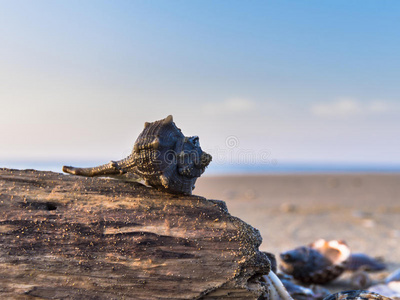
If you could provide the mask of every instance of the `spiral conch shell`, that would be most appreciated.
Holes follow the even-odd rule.
[[[119,161],[112,161],[107,164],[91,168],[78,168],[67,166],[63,166],[63,171],[70,174],[90,177],[99,176],[103,176],[138,181],[143,180],[146,184],[166,192],[178,194],[191,194],[194,188],[197,178],[201,176],[213,158],[201,149],[198,136],[185,137],[173,121],[173,117],[170,115],[164,119],[150,123],[146,122],[143,130],[135,142],[132,153],[126,158]]]

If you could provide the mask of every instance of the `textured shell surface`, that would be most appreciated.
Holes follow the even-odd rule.
[[[363,253],[352,253],[349,257],[346,263],[346,269],[348,270],[355,271],[361,269],[371,271],[380,271],[385,269],[386,265],[382,262],[378,260]]]
[[[345,291],[333,294],[323,299],[326,300],[373,300],[371,299],[380,300],[388,300],[392,299],[381,295],[380,294],[365,290],[351,290],[349,291]]]
[[[63,171],[71,174],[91,177],[96,176],[105,176],[123,179],[132,179],[136,181],[143,180],[146,184],[170,193],[185,194],[191,194],[196,182],[197,178],[201,176],[213,158],[201,149],[198,136],[185,137],[181,131],[175,124],[171,115],[164,119],[150,123],[146,122],[143,130],[136,140],[131,155],[126,158],[119,161],[112,161],[107,164],[91,168],[79,168],[64,166]]]
[[[391,273],[386,277],[385,282],[388,283],[394,281],[399,281],[400,283],[400,269],[398,269],[396,270]]]
[[[394,281],[395,282],[390,282],[386,284],[377,284],[372,286],[367,289],[372,292],[378,293],[384,296],[389,297],[393,299],[400,299],[400,282]]]
[[[365,289],[371,286],[373,281],[372,280],[370,276],[366,271],[362,270],[356,270],[350,277],[350,284],[352,288],[359,289]]]
[[[281,279],[281,281],[284,286],[292,298],[296,300],[313,300],[315,299],[313,291],[309,288],[308,288],[298,285],[287,279]]]
[[[307,246],[302,246],[289,251],[284,252],[280,254],[281,262],[280,268],[284,272],[292,276],[296,279],[304,283],[310,283],[323,284],[333,280],[342,274],[345,269],[345,262],[350,254],[350,250],[345,243],[337,240],[327,241],[321,239]]]

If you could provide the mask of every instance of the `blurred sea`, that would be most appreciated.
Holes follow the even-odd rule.
[[[248,165],[242,164],[220,164],[213,162],[207,169],[205,174],[208,175],[263,174],[269,174],[318,173],[400,173],[400,164],[378,164],[324,163],[287,163],[265,164],[252,164]],[[49,161],[4,161],[0,160],[0,168],[27,169],[32,169],[57,172],[62,173],[62,165],[70,165],[80,167],[91,167],[106,163],[108,161],[71,160]]]

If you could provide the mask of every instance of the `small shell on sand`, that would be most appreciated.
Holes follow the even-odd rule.
[[[368,290],[372,292],[378,293],[387,297],[389,297],[392,299],[400,299],[400,282],[390,282],[387,284],[378,284],[370,287]]]
[[[347,270],[355,271],[361,269],[369,271],[380,271],[385,269],[386,265],[377,259],[371,257],[365,254],[361,253],[352,253],[346,263],[346,266]]]
[[[345,263],[350,254],[350,249],[344,242],[336,240],[328,241],[323,239],[319,239],[308,246],[304,246],[288,251],[281,253],[280,257],[281,259],[281,266],[282,271],[292,276],[296,279],[304,283],[312,283],[323,284],[333,280],[342,274],[345,269]]]
[[[334,294],[331,295],[323,299],[326,300],[392,300],[392,299],[370,291],[364,290],[351,290],[349,291],[345,291]]]
[[[296,300],[315,300],[322,299],[330,295],[331,293],[326,289],[319,285],[310,285],[309,287],[305,287],[298,285],[294,283],[290,280],[285,278],[281,278],[281,281],[292,298]]]
[[[350,286],[351,284],[352,288],[359,289],[364,289],[370,287],[372,283],[371,277],[369,276],[367,272],[360,270],[352,274],[350,278]]]
[[[386,277],[385,282],[387,283],[391,282],[398,281],[400,282],[400,269],[398,269],[394,271]]]

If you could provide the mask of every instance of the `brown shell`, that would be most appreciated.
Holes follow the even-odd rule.
[[[71,174],[85,176],[107,176],[127,179],[142,180],[147,184],[161,190],[173,193],[191,194],[197,178],[201,176],[212,159],[210,155],[202,151],[197,136],[189,137],[185,137],[173,121],[173,117],[171,115],[164,119],[150,123],[146,122],[143,130],[135,142],[131,155],[124,159],[119,161],[113,161],[107,164],[92,168],[77,168],[66,166],[63,167],[63,171]]]
[[[151,123],[145,123],[145,127],[143,131],[136,140],[132,154],[134,165],[133,172],[143,178],[147,184],[170,192],[179,193],[191,194],[196,180],[204,171],[211,160],[211,156],[202,151],[198,143],[198,137],[185,137],[172,120],[172,116],[169,116],[162,120]]]
[[[323,299],[324,300],[391,300],[391,298],[386,297],[376,293],[364,290],[352,290],[348,291],[345,291],[333,294]]]
[[[340,276],[345,269],[345,264],[350,252],[349,248],[342,241],[326,241],[321,239],[309,245],[296,248],[292,250],[281,253],[281,270],[286,273],[293,276],[296,279],[304,283],[309,284],[313,283],[318,284],[324,284],[333,280]]]

